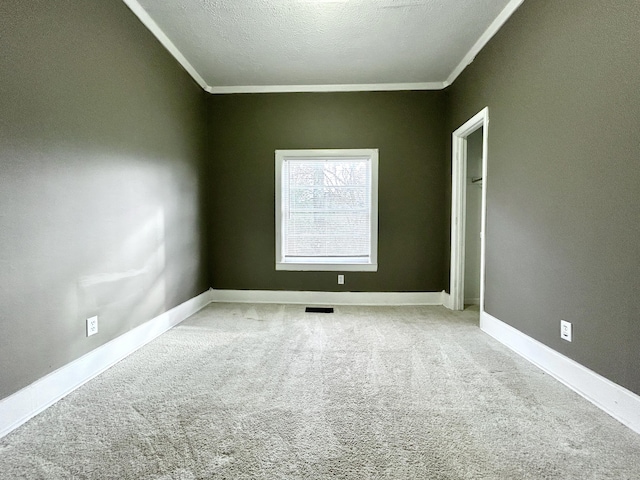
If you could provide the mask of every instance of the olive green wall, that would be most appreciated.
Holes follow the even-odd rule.
[[[208,96],[203,93],[121,1],[41,0],[4,0],[0,5],[0,268],[0,399],[211,286],[225,289],[393,291],[438,291],[449,286],[450,133],[486,105],[490,108],[488,184],[486,309],[489,313],[633,391],[640,394],[640,244],[639,79],[640,3],[634,0],[603,2],[598,0],[526,1],[454,84],[444,92],[319,93]],[[276,272],[274,268],[274,151],[278,148],[380,148],[379,272],[346,274],[346,285],[336,285],[336,272]],[[559,319],[574,322],[574,343],[559,340]],[[101,333],[86,339],[84,319],[98,313]]]
[[[0,399],[174,306],[207,289],[201,253],[200,184],[203,92],[121,1],[43,0],[3,0],[0,4],[0,245]],[[85,317],[98,314],[99,334],[85,337]]]
[[[599,0],[526,1],[449,90],[451,132],[486,105],[490,110],[486,243],[486,310],[492,315],[619,384],[640,394],[640,101],[639,88],[640,2],[633,0],[606,2]],[[572,344],[559,340],[559,319],[571,320],[575,330]]]
[[[208,191],[210,196],[208,220],[215,230],[210,239],[212,286],[219,289],[298,290],[336,291],[440,291],[444,288],[445,216],[445,153],[444,92],[363,92],[357,93],[297,93],[241,95],[214,95],[207,100],[209,116]],[[291,272],[275,270],[275,149],[307,149],[308,148],[379,148],[379,243],[377,272],[346,272],[345,285],[337,286],[336,272]]]

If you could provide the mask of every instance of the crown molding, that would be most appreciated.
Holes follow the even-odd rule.
[[[472,63],[476,56],[486,45],[525,0],[511,0],[485,31],[464,57],[461,62],[457,65],[444,83],[447,86],[451,85],[464,70],[468,65]]]
[[[138,0],[122,0],[147,28],[169,52],[205,92],[213,94],[256,93],[332,92],[394,91],[407,90],[441,90],[451,85],[523,2],[525,0],[511,0],[454,69],[444,82],[392,83],[360,84],[287,85],[249,85],[227,86],[210,86],[152,18],[140,4]]]
[[[200,87],[206,91],[209,86],[197,71],[163,31],[144,9],[137,0],[122,0],[138,18],[143,24],[158,40],[169,52],[196,82]]]
[[[209,86],[204,89],[209,93],[214,94],[245,93],[268,93],[313,92],[347,92],[370,91],[388,91],[411,90],[440,90],[446,87],[443,82],[426,82],[424,83],[390,83],[368,84],[335,84],[313,85],[265,85],[243,86]]]

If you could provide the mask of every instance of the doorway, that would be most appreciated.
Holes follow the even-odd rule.
[[[487,149],[489,113],[486,107],[456,130],[452,136],[452,193],[450,299],[449,305],[452,310],[463,310],[465,303],[479,304],[480,312],[484,312],[485,250],[487,172]]]

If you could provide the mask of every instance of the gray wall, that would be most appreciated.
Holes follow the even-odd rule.
[[[448,284],[449,193],[448,134],[487,104],[490,108],[486,307],[489,313],[633,391],[640,394],[640,329],[639,270],[640,100],[637,92],[640,4],[634,0],[607,2],[578,0],[526,2],[447,92],[230,95],[206,97],[119,0],[105,2],[4,0],[0,5],[0,294],[0,399],[212,285],[216,288],[312,290],[438,291]],[[380,267],[378,273],[348,273],[344,287],[336,286],[335,273],[279,272],[274,271],[274,150],[278,148],[328,148],[376,147],[380,149]],[[574,322],[574,343],[559,340],[559,319]],[[85,317],[100,315],[100,334],[85,338]],[[201,165],[202,138],[207,138],[206,165]],[[205,217],[199,205],[207,193]]]
[[[0,4],[0,214],[0,396],[5,397],[55,369],[206,289],[201,256],[199,167],[203,93],[121,1],[41,0],[3,0]],[[101,332],[90,338],[85,338],[85,317],[98,314]]]
[[[639,85],[640,3],[636,0],[581,0],[545,1],[526,1],[450,89],[450,132],[485,106],[490,108],[488,178],[486,311],[558,351],[635,392],[640,393],[640,149],[639,135],[640,115]],[[559,340],[559,319],[574,322],[574,343]]]
[[[446,248],[445,185],[445,92],[366,92],[362,93],[308,93],[211,96],[207,101],[209,114],[208,190],[210,194],[209,224],[215,225],[216,234],[210,237],[212,284],[214,288],[235,289],[347,291],[441,291],[444,287],[444,263],[442,259]],[[297,148],[379,148],[379,244],[377,272],[347,272],[344,285],[337,286],[336,272],[297,272],[275,271],[275,167],[274,150]]]

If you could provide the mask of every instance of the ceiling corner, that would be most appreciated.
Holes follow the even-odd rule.
[[[464,70],[468,65],[472,63],[476,56],[486,45],[525,0],[511,0],[494,20],[451,73],[445,82],[446,86],[452,85],[457,78]]]
[[[137,0],[122,0],[142,23],[158,40],[165,48],[178,62],[196,82],[202,88],[206,91],[210,88],[197,71],[164,32],[140,4]]]

